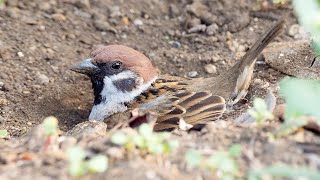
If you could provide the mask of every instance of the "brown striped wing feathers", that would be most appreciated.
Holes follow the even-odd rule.
[[[179,126],[182,121],[193,126],[199,124],[201,124],[218,119],[222,115],[225,110],[225,101],[222,97],[218,96],[212,95],[208,92],[188,92],[187,91],[179,93],[172,95],[180,99],[173,104],[173,109],[170,111],[159,115],[157,122],[154,128],[156,131],[167,130],[171,130]]]
[[[186,90],[187,84],[178,79],[158,79],[152,87],[140,95],[137,99],[138,108],[143,111],[151,111],[156,112],[158,116],[156,124],[154,128],[156,131],[167,130],[171,130],[175,128],[179,127],[179,122],[183,121],[187,124],[194,125],[201,124],[218,119],[222,115],[225,110],[225,99],[219,96],[213,95],[209,92],[202,91],[198,92],[193,92]]]

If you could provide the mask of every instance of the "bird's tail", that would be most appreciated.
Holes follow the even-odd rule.
[[[233,89],[230,95],[229,93],[228,105],[233,105],[246,95],[248,87],[249,87],[253,72],[255,61],[257,57],[268,44],[280,33],[282,28],[284,24],[284,20],[282,19],[276,22],[267,32],[263,34],[237,63],[230,69],[224,73],[218,76],[217,80],[226,81],[227,78],[230,84],[230,81],[234,83]],[[220,82],[223,84],[225,82]]]
[[[273,39],[279,35],[282,29],[284,24],[284,20],[282,19],[280,19],[266,32],[262,35],[246,53],[237,64],[232,68],[242,68],[240,69],[246,68],[244,67],[253,63],[255,59],[262,51]]]

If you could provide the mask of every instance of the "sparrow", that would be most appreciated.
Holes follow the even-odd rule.
[[[157,113],[157,119],[154,128],[155,131],[168,130],[172,130],[179,127],[179,123],[183,122],[192,126],[216,120],[223,114],[227,106],[231,106],[246,96],[252,77],[256,58],[262,51],[280,32],[284,23],[283,20],[279,20],[265,33],[264,33],[235,65],[228,70],[215,77],[190,79],[181,77],[166,75],[158,75],[157,71],[149,59],[144,54],[129,47],[121,45],[111,45],[105,46],[93,51],[90,57],[73,66],[70,70],[87,75],[91,79],[94,97],[93,106],[89,116],[89,120],[93,120],[102,121],[112,116],[138,108],[145,111],[151,111]]]

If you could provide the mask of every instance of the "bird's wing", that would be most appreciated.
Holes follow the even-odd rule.
[[[175,128],[179,127],[179,123],[183,122],[192,126],[210,121],[215,120],[221,116],[225,110],[225,101],[222,97],[213,95],[210,93],[201,91],[197,92],[193,92],[185,90],[186,84],[178,80],[158,79],[154,85],[154,86],[137,98],[139,105],[139,109],[146,111],[152,111],[158,113],[158,118],[154,130],[158,131],[165,130],[171,130]]]
[[[182,122],[187,124],[193,126],[218,119],[222,115],[225,110],[225,101],[223,97],[213,95],[208,92],[191,92],[186,91],[178,93],[172,95],[178,99],[173,105],[174,108],[170,111],[159,115],[157,122],[154,128],[156,131],[167,130],[171,130],[177,127],[181,127],[180,124]]]

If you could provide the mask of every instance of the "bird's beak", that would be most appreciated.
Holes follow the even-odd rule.
[[[97,66],[92,63],[92,59],[90,58],[88,59],[86,59],[77,64],[73,65],[70,69],[70,70],[80,73],[88,75],[90,75],[98,71],[99,70],[98,66]]]

